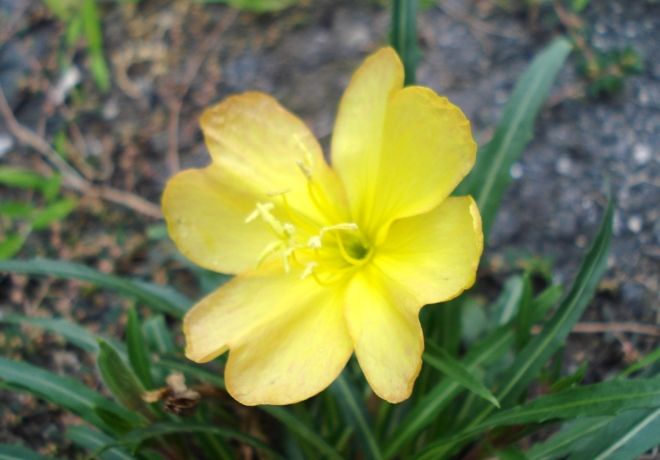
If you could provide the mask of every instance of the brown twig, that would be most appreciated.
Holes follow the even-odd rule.
[[[19,142],[32,148],[41,154],[62,176],[64,186],[77,192],[98,197],[107,201],[124,206],[147,216],[159,219],[163,216],[158,206],[132,193],[105,186],[96,186],[81,176],[79,172],[70,165],[41,137],[34,132],[19,123],[9,105],[3,91],[0,86],[0,112],[5,120],[8,128],[11,133]]]
[[[196,51],[187,61],[183,78],[177,86],[176,90],[168,102],[170,112],[168,123],[168,146],[166,154],[166,163],[170,174],[174,174],[180,170],[180,164],[178,152],[179,142],[179,125],[180,115],[183,104],[183,100],[190,88],[202,65],[206,59],[213,45],[218,42],[222,33],[233,23],[237,16],[238,10],[228,10],[227,14],[217,25],[201,44]]]
[[[571,331],[571,333],[583,334],[606,333],[629,333],[652,336],[656,337],[660,337],[660,326],[647,324],[643,324],[631,322],[613,322],[609,323],[601,322],[582,322],[575,325]],[[541,332],[542,327],[537,325],[532,328],[532,333],[537,334]]]
[[[643,324],[631,322],[614,322],[610,323],[592,322],[587,323],[577,323],[571,333],[581,333],[585,334],[598,333],[630,333],[644,335],[648,335],[656,337],[660,337],[660,326],[648,324]]]

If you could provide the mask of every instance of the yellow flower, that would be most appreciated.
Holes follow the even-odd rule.
[[[383,48],[367,58],[354,75],[339,106],[331,147],[332,168],[326,163],[321,148],[306,125],[266,94],[252,92],[233,96],[205,111],[200,122],[213,162],[206,168],[183,171],[170,180],[163,195],[163,209],[170,235],[183,254],[204,268],[237,276],[199,302],[185,317],[186,356],[197,363],[207,362],[230,349],[225,371],[226,388],[233,397],[245,405],[295,403],[321,392],[339,375],[353,351],[374,393],[393,403],[408,398],[420,369],[424,342],[418,315],[423,305],[449,300],[473,284],[483,244],[480,216],[472,197],[448,197],[475,162],[476,148],[468,120],[456,106],[426,87],[405,87],[402,63],[391,48]]]

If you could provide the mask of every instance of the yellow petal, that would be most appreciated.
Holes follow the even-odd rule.
[[[379,247],[372,262],[392,281],[404,286],[418,300],[411,311],[415,314],[422,305],[449,300],[457,296],[474,283],[479,262],[483,247],[483,238],[480,214],[475,202],[470,196],[449,198],[433,210],[424,214],[396,221],[392,225],[383,246]]]
[[[300,280],[298,276],[282,274],[280,270],[270,267],[265,267],[256,272],[248,272],[236,277],[204,298],[187,313],[184,319],[183,328],[186,340],[186,357],[197,362],[208,362],[224,352],[229,348],[243,342],[253,331],[283,315],[293,315],[303,306],[315,301],[319,295],[318,285],[312,279]]]
[[[418,87],[401,88],[403,77],[400,61],[392,49],[384,49],[369,57],[356,73],[347,89],[339,109],[332,146],[333,163],[346,188],[352,212],[363,230],[373,239],[380,241],[384,236],[390,223],[398,218],[407,217],[431,210],[450,194],[475,163],[476,145],[472,137],[469,121],[457,107],[428,88]]]
[[[274,98],[262,93],[250,92],[230,97],[205,111],[200,120],[206,144],[215,163],[245,184],[246,189],[266,199],[275,194],[285,192],[289,204],[297,211],[318,221],[324,221],[326,216],[315,204],[308,190],[308,175],[330,197],[329,202],[341,201],[341,190],[337,179],[325,161],[320,146],[311,132],[303,122],[280,105]]]
[[[337,171],[345,187],[353,217],[362,215],[372,202],[377,171],[379,167],[383,133],[388,101],[391,95],[403,86],[404,76],[403,65],[393,48],[383,48],[369,56],[354,74],[343,96],[339,107],[333,134],[331,147],[333,168]]]
[[[421,368],[423,347],[423,335],[418,318],[409,308],[401,308],[401,304],[409,301],[402,294],[386,288],[381,277],[375,270],[365,269],[352,280],[348,288],[346,299],[345,314],[350,334],[354,344],[356,356],[368,382],[375,393],[380,397],[392,403],[401,402],[410,396],[416,378]]]
[[[272,321],[264,323],[241,341],[240,345],[231,348],[225,371],[225,382],[229,393],[237,400],[246,405],[269,404],[292,404],[313,396],[325,389],[341,372],[352,353],[352,345],[343,315],[341,292],[327,290],[316,285],[313,295],[305,299],[294,300],[290,306],[298,310],[294,313],[287,313]],[[255,296],[265,303],[273,302],[277,308],[280,300],[257,291]],[[281,296],[289,296],[283,292]]]
[[[218,165],[212,165],[204,169],[184,171],[173,177],[167,184],[162,200],[162,206],[169,234],[181,252],[195,263],[208,269],[228,273],[237,273],[256,266],[259,255],[267,244],[273,240],[273,236],[265,225],[247,225],[244,220],[252,211],[258,198],[253,194],[246,192],[242,182],[228,175]]]

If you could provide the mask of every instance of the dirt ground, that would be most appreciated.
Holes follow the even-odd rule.
[[[89,72],[89,59],[84,46],[69,48],[63,45],[65,27],[37,0],[0,0],[0,85],[17,120],[49,143],[62,134],[69,161],[96,190],[108,186],[131,194],[119,204],[69,190],[63,193],[81,198],[75,212],[49,229],[33,232],[19,257],[41,256],[79,261],[105,271],[173,284],[195,297],[200,292],[187,267],[164,236],[153,206],[141,201],[157,204],[166,179],[178,169],[203,165],[209,161],[196,120],[204,107],[233,93],[254,89],[271,93],[306,122],[327,145],[340,95],[356,65],[370,52],[387,41],[388,10],[376,1],[309,1],[280,13],[261,16],[193,2],[145,0],[136,4],[101,2],[104,49],[111,73],[111,88],[100,92]],[[617,201],[614,240],[607,274],[584,321],[654,325],[660,324],[660,208],[658,204],[660,181],[660,80],[660,4],[651,1],[593,0],[583,14],[596,48],[604,50],[632,46],[643,57],[644,71],[626,79],[622,91],[608,98],[586,98],[575,55],[568,61],[536,126],[536,137],[511,173],[515,179],[496,222],[481,275],[498,286],[532,254],[548,261],[557,280],[570,281],[602,215],[608,180]],[[447,0],[423,10],[419,20],[423,55],[417,79],[452,99],[472,121],[479,143],[488,139],[516,80],[531,59],[562,27],[545,24],[525,10],[511,11],[495,0]],[[121,336],[129,302],[81,283],[0,276],[0,310],[71,318],[93,329]],[[0,442],[20,442],[63,456],[76,454],[61,438],[61,429],[73,419],[56,408],[27,396],[0,391]],[[588,359],[590,381],[606,378],[636,357],[658,347],[658,337],[624,330],[572,335],[568,347],[571,366]],[[0,348],[5,356],[25,360],[97,384],[92,359],[55,338],[35,331],[0,330]],[[51,167],[42,154],[13,136],[5,119],[0,118],[0,165],[23,166],[48,174]],[[1,199],[41,199],[12,189],[0,188]],[[65,83],[79,72],[80,82],[71,89]]]

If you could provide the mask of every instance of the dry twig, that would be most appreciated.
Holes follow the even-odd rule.
[[[80,175],[80,173],[59,156],[57,152],[51,147],[47,141],[31,130],[20,124],[14,115],[6,99],[3,91],[0,86],[0,112],[5,120],[8,128],[12,135],[21,143],[31,147],[41,154],[62,176],[64,186],[80,193],[98,197],[105,200],[128,208],[150,217],[160,219],[162,214],[158,206],[132,193],[106,186],[96,186]]]
[[[201,66],[204,62],[212,48],[214,44],[218,43],[221,35],[234,21],[237,15],[237,10],[229,10],[227,14],[217,25],[197,49],[197,51],[187,60],[186,67],[182,80],[179,84],[171,98],[168,101],[170,112],[168,123],[168,147],[166,155],[166,163],[170,174],[174,174],[180,170],[180,164],[178,152],[179,140],[179,120],[184,98],[198,73]]]

